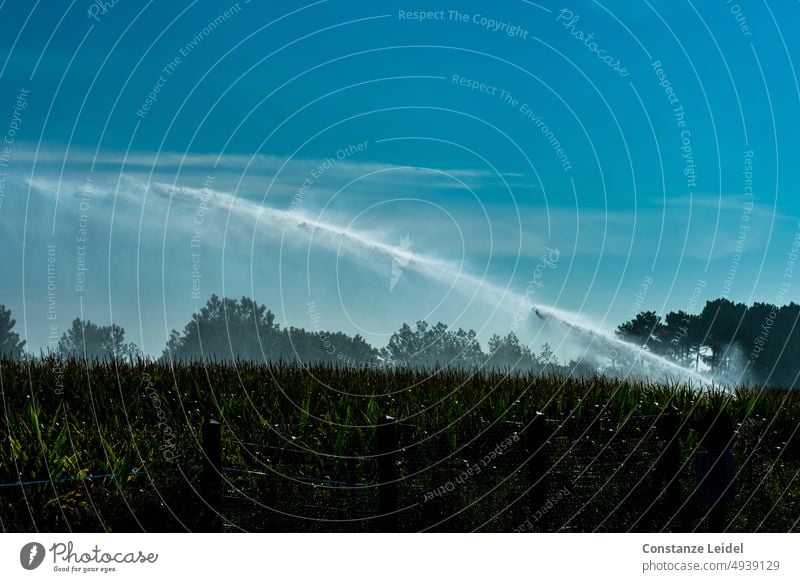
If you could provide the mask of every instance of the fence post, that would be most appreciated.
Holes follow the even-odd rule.
[[[548,438],[544,414],[536,411],[536,415],[527,428],[526,442],[529,455],[532,455],[528,461],[528,480],[531,487],[528,496],[528,502],[529,520],[539,513],[542,517],[537,520],[540,526],[536,529],[548,531],[552,516],[549,511],[544,511],[547,501],[548,462],[547,447]]]
[[[735,497],[735,485],[734,480],[735,470],[733,456],[730,450],[734,435],[734,426],[729,414],[723,410],[717,414],[712,410],[703,419],[701,426],[707,429],[707,433],[703,441],[706,448],[706,453],[698,453],[696,462],[697,498],[702,505],[710,508],[708,526],[711,532],[721,532],[725,526],[725,518],[729,505]]]
[[[202,434],[203,464],[200,487],[200,493],[204,503],[201,507],[201,531],[208,532],[222,532],[222,521],[219,515],[222,486],[222,477],[221,473],[222,461],[221,424],[213,419],[207,419],[202,426]]]
[[[642,500],[648,505],[638,522],[635,531],[649,532],[654,530],[653,521],[659,517],[673,519],[681,503],[681,490],[679,476],[681,469],[680,417],[676,409],[672,407],[658,418],[655,427],[658,435],[665,443],[664,448],[654,467],[652,478],[650,482],[648,498]]]
[[[657,465],[656,480],[662,488],[664,500],[668,513],[680,503],[680,487],[679,474],[681,466],[680,419],[677,411],[671,410],[662,416],[661,435],[667,444]]]
[[[379,517],[377,521],[379,531],[386,532],[398,532],[398,492],[396,456],[398,449],[397,429],[395,419],[389,416],[382,415],[379,419],[376,431],[376,451],[378,466],[378,513]]]

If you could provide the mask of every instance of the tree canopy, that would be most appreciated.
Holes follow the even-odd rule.
[[[392,335],[386,347],[381,350],[381,355],[388,361],[397,365],[411,366],[438,367],[454,366],[465,367],[479,365],[485,358],[475,331],[459,329],[455,331],[449,330],[446,324],[439,322],[432,326],[424,321],[418,321],[413,331],[409,324],[404,324],[399,331]]]
[[[282,329],[275,321],[274,313],[246,296],[238,300],[212,295],[206,305],[194,315],[181,334],[174,330],[162,355],[163,359],[183,360],[250,361],[287,361],[295,363],[337,363],[344,366],[351,366],[370,362],[378,353],[360,336],[351,337],[341,332],[310,331],[293,327]]]
[[[217,295],[212,295],[206,305],[194,314],[181,333],[173,330],[163,354],[164,359],[187,360],[199,360],[203,359],[225,361],[241,359],[257,361],[280,354],[277,338],[279,334],[278,326],[274,322],[274,314],[248,297],[238,300],[227,298],[220,299]]]
[[[0,355],[5,355],[13,357],[18,357],[22,354],[26,342],[23,339],[21,342],[19,334],[13,331],[16,322],[11,316],[11,311],[4,306],[6,305],[0,305]]]
[[[719,379],[737,382],[791,387],[796,384],[800,358],[800,306],[794,302],[781,306],[758,302],[750,306],[721,298],[707,302],[699,314],[690,314],[683,311],[669,312],[663,319],[651,311],[639,313],[631,320],[620,325],[616,330],[620,339],[636,344],[674,361],[685,367],[701,368],[701,363],[708,367]]]
[[[58,344],[58,352],[65,357],[71,357],[90,360],[99,360],[121,358],[134,358],[141,355],[139,348],[134,344],[125,342],[125,330],[118,325],[102,326],[76,318],[69,329],[62,336]]]

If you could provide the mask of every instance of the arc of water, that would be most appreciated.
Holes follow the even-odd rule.
[[[455,282],[462,292],[472,291],[492,306],[499,305],[511,314],[518,305],[529,305],[531,313],[537,312],[547,314],[547,320],[554,320],[594,342],[604,343],[626,352],[663,370],[669,370],[676,378],[701,386],[709,386],[709,381],[701,374],[683,367],[665,358],[622,340],[594,327],[590,323],[579,320],[578,315],[552,307],[532,304],[527,296],[467,272],[448,261],[411,251],[407,248],[390,245],[366,233],[343,228],[333,223],[314,218],[296,210],[286,211],[263,206],[216,190],[211,203],[227,209],[232,213],[244,218],[257,217],[258,223],[267,226],[274,234],[276,226],[291,236],[304,238],[329,248],[339,248],[356,257],[375,259],[372,255],[376,254],[404,262],[406,270],[414,271],[430,279],[449,286]],[[180,188],[180,196],[199,198],[203,193],[199,190]],[[364,260],[366,265],[375,265],[374,260]]]

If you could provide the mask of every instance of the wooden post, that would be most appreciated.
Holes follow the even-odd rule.
[[[378,466],[378,529],[382,532],[398,532],[398,518],[396,513],[398,508],[398,475],[396,457],[398,448],[397,429],[395,419],[389,416],[383,415],[379,420],[376,431],[376,451]]]
[[[538,411],[535,417],[527,428],[526,444],[529,456],[528,465],[528,481],[531,486],[528,496],[528,508],[530,519],[538,513],[542,514],[536,529],[540,531],[549,531],[548,525],[553,517],[549,511],[544,511],[547,501],[548,462],[547,447],[548,436],[545,424],[545,416]]]
[[[733,456],[730,449],[734,435],[734,426],[729,414],[724,410],[717,414],[712,411],[705,416],[700,426],[707,429],[707,433],[703,441],[707,452],[697,454],[696,472],[697,482],[697,498],[701,504],[711,509],[709,517],[708,527],[711,532],[721,532],[725,527],[725,519],[729,505],[735,497],[734,478],[735,470]]]
[[[642,500],[644,505],[643,513],[636,526],[635,531],[640,532],[649,532],[660,529],[660,525],[655,525],[655,520],[663,518],[664,521],[672,519],[682,502],[679,475],[681,468],[680,417],[678,411],[672,408],[668,411],[663,413],[657,421],[656,430],[659,437],[665,442],[663,450],[655,465],[649,487],[642,487],[643,492],[649,492],[646,498]]]
[[[202,426],[202,436],[203,464],[200,487],[200,493],[203,500],[201,511],[201,531],[208,532],[222,532],[222,522],[220,517],[217,513],[220,509],[222,486],[222,477],[221,473],[222,461],[221,426],[219,422],[213,419],[207,419]]]
[[[657,464],[656,473],[656,480],[661,487],[664,501],[668,512],[673,510],[680,504],[680,489],[679,474],[681,466],[680,418],[676,410],[671,410],[662,416],[661,435],[666,442],[664,451]]]

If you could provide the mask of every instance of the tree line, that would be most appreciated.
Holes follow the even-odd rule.
[[[737,382],[792,387],[796,384],[800,366],[800,330],[797,323],[800,318],[800,305],[793,302],[782,306],[758,302],[750,306],[721,298],[707,302],[700,313],[690,314],[683,311],[668,312],[663,318],[653,311],[644,311],[618,327],[616,333],[622,339],[675,362],[683,367],[711,371],[717,378]]]
[[[322,363],[348,367],[384,366],[465,367],[485,367],[523,371],[555,369],[581,375],[596,373],[597,362],[581,361],[559,362],[547,344],[536,354],[512,332],[504,336],[492,335],[484,352],[474,330],[452,329],[443,323],[418,322],[413,326],[405,324],[391,336],[387,346],[379,349],[372,346],[360,335],[350,336],[344,333],[280,326],[271,311],[249,298],[233,299],[213,295],[202,309],[195,313],[182,331],[173,330],[159,359],[163,362],[217,360],[281,361],[301,364]],[[687,368],[710,372],[722,380],[790,387],[795,385],[800,359],[800,333],[796,332],[800,308],[795,302],[779,307],[766,303],[756,303],[751,306],[722,299],[707,302],[700,313],[670,312],[663,317],[652,311],[644,311],[616,328],[617,337]],[[125,330],[118,325],[102,326],[76,318],[59,341],[55,351],[58,355],[91,360],[112,358],[131,359],[142,357],[141,349],[125,339]],[[0,354],[15,357],[23,356],[25,343],[13,329],[15,324],[8,309],[0,304]],[[611,368],[623,369],[632,362],[616,361]]]
[[[162,362],[211,360],[224,362],[241,361],[280,361],[303,364],[324,363],[347,367],[449,367],[487,366],[523,370],[559,365],[551,349],[546,343],[537,355],[512,332],[504,337],[493,335],[488,342],[489,352],[485,353],[473,330],[451,330],[444,322],[431,325],[424,321],[417,322],[413,328],[406,323],[392,335],[387,346],[379,349],[372,346],[360,335],[350,336],[344,333],[280,326],[271,311],[246,296],[238,300],[213,295],[202,309],[195,313],[182,331],[173,330],[159,358]],[[42,356],[55,355],[92,361],[113,359],[134,360],[144,356],[138,346],[125,340],[125,329],[115,324],[103,326],[77,318],[62,336],[54,350]],[[24,354],[25,343],[13,329],[15,323],[9,310],[0,305],[0,355],[18,357]]]

